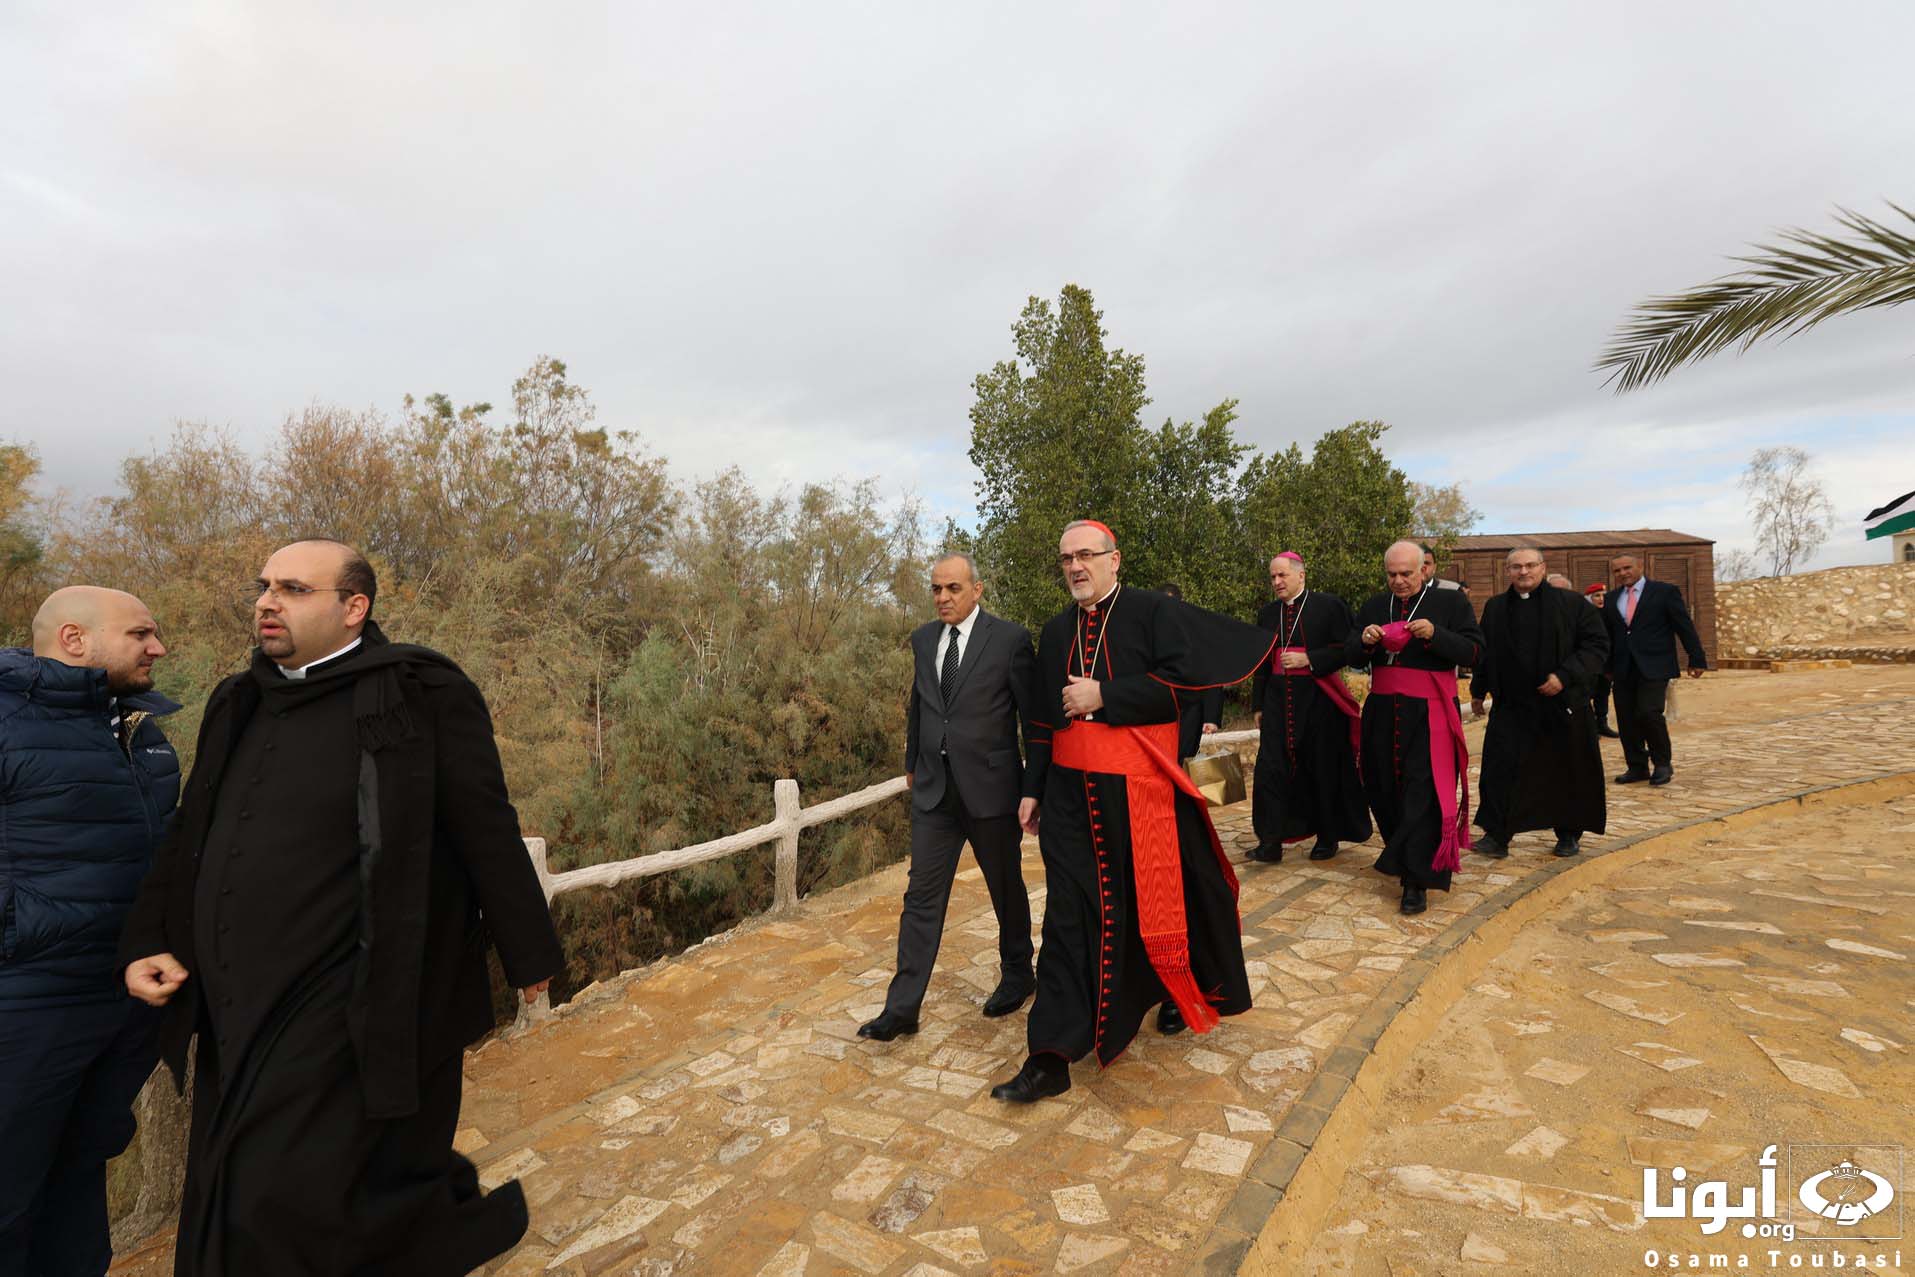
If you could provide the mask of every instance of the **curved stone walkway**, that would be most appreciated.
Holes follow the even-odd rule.
[[[1380,1034],[1447,953],[1527,887],[1563,871],[1543,835],[1526,836],[1505,863],[1468,859],[1455,889],[1415,920],[1398,916],[1392,884],[1367,869],[1375,851],[1346,849],[1336,862],[1244,867],[1241,906],[1257,1007],[1209,1036],[1165,1039],[1148,1032],[1111,1070],[1079,1065],[1071,1093],[1023,1110],[994,1103],[987,1094],[1023,1057],[1023,1016],[988,1022],[976,1010],[996,980],[994,922],[975,868],[961,874],[920,1035],[883,1045],[856,1040],[855,1025],[878,1010],[892,962],[901,866],[586,992],[553,1023],[521,1038],[491,1042],[470,1056],[459,1140],[491,1182],[521,1178],[533,1207],[533,1234],[491,1273],[745,1274],[1172,1273],[1235,1271]],[[1805,675],[1721,674],[1684,688],[1674,786],[1612,789],[1610,835],[1586,842],[1591,854],[1647,833],[1789,793],[1880,773],[1915,753],[1915,670],[1861,669]],[[1226,843],[1248,843],[1248,810],[1242,805],[1217,812]],[[161,1246],[115,1268],[124,1273],[164,1272]],[[1034,846],[1026,846],[1026,876],[1041,914],[1043,877]]]
[[[1909,1272],[1909,1153],[1915,1132],[1915,772],[1763,811],[1760,819],[1706,823],[1693,838],[1671,838],[1531,920],[1437,1012],[1402,1016],[1423,1022],[1428,1035],[1410,1051],[1381,1047],[1390,1072],[1353,1156],[1332,1155],[1299,1178],[1323,1180],[1321,1219],[1306,1229],[1280,1211],[1258,1251],[1309,1277],[1404,1277],[1408,1274],[1625,1273],[1676,1263],[1763,1272],[1810,1266],[1884,1273]],[[1691,1196],[1710,1180],[1726,1183],[1731,1208],[1760,1177],[1759,1157],[1777,1146],[1774,1219],[1661,1217],[1645,1213],[1644,1169],[1657,1172],[1656,1203],[1668,1203],[1680,1167]],[[1798,1199],[1804,1181],[1847,1160],[1884,1176],[1900,1197],[1874,1218],[1845,1224],[1816,1217]]]

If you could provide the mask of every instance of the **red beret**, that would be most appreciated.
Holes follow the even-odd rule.
[[[1600,592],[1605,592],[1608,587],[1603,583],[1598,583],[1587,586],[1583,592],[1588,595]]]

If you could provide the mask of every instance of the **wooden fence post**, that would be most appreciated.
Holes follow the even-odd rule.
[[[553,897],[548,860],[547,841],[544,837],[526,837],[522,839],[535,870],[540,886],[549,906]]]
[[[781,912],[794,907],[797,902],[797,875],[801,812],[800,789],[796,779],[778,779],[774,785],[774,808],[775,822],[783,826],[776,845],[775,858],[775,880],[773,912]]]

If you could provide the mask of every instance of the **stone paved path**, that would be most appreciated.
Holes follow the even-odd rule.
[[[1301,1269],[1311,1277],[1645,1271],[1644,1254],[1725,1256],[1761,1272],[1840,1252],[1850,1270],[1865,1255],[1869,1271],[1915,1271],[1915,1242],[1848,1240],[1906,1233],[1915,1131],[1915,783],[1856,806],[1793,815],[1653,858],[1574,896],[1568,907],[1529,924],[1401,1067]],[[1644,1218],[1643,1167],[1658,1169],[1658,1202],[1668,1202],[1677,1166],[1693,1186],[1712,1179],[1728,1183],[1732,1203],[1760,1179],[1757,1160],[1769,1144],[1778,1147],[1776,1222],[1795,1224],[1794,1242],[1761,1236],[1756,1220],[1705,1233],[1702,1220]],[[1871,1228],[1817,1220],[1795,1198],[1803,1179],[1847,1159],[1885,1175],[1901,1196]]]
[[[1397,915],[1394,885],[1368,869],[1375,849],[1347,849],[1334,863],[1244,867],[1241,905],[1256,1008],[1205,1037],[1144,1035],[1111,1070],[1079,1065],[1072,1092],[1028,1109],[1009,1109],[986,1094],[1022,1060],[1024,1016],[987,1022],[977,1010],[996,981],[994,920],[975,868],[961,874],[920,1035],[883,1045],[856,1040],[855,1025],[879,1009],[893,958],[901,866],[586,993],[554,1023],[522,1038],[492,1042],[470,1056],[459,1140],[491,1183],[518,1176],[533,1206],[533,1234],[491,1273],[745,1274],[1166,1273],[1233,1271],[1377,1035],[1448,946],[1515,884],[1560,872],[1544,835],[1527,835],[1505,863],[1469,858],[1454,890],[1415,920]],[[1685,688],[1674,786],[1612,790],[1610,834],[1589,849],[1786,793],[1901,768],[1915,751],[1915,669],[1858,670],[1806,675],[1722,674]],[[1217,812],[1226,845],[1250,842],[1246,806]],[[1042,866],[1028,844],[1025,873],[1041,915]],[[163,1246],[115,1271],[162,1272]]]

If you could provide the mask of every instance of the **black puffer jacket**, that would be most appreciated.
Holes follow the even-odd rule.
[[[138,718],[128,746],[123,748],[112,726],[115,710],[104,670],[70,666],[20,649],[0,649],[0,1008],[75,1006],[126,998],[116,952],[122,926],[177,801],[180,785],[179,761],[155,720],[180,706],[155,692],[122,697],[117,712]]]

